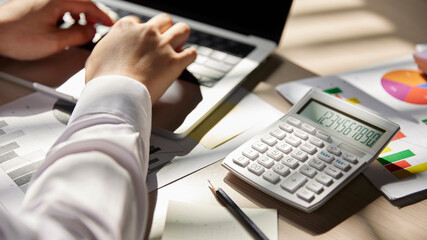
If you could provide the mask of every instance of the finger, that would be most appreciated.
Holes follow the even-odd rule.
[[[197,56],[197,52],[195,48],[193,47],[189,47],[182,50],[182,51],[177,53],[178,59],[179,59],[181,63],[183,68],[187,67],[189,65],[193,62],[194,62]]]
[[[187,41],[189,36],[190,36],[190,28],[187,24],[180,22],[174,25],[166,31],[164,32],[163,37],[164,41],[165,41],[171,45],[175,51],[180,51],[181,49]]]
[[[151,24],[159,28],[160,33],[163,33],[173,25],[173,21],[170,15],[165,13],[161,13],[153,17],[146,23]]]
[[[102,24],[107,26],[111,26],[115,23],[114,22],[109,16],[109,15],[97,7],[96,4],[91,1],[63,1],[62,7],[64,11],[68,11],[73,15],[77,15],[77,17],[80,13],[84,13],[88,18],[95,19]]]
[[[63,29],[55,33],[54,32],[57,42],[57,49],[60,50],[70,46],[76,46],[84,44],[92,40],[96,32],[96,31],[93,26],[87,25],[81,26],[83,25],[73,25],[73,26],[67,29]]]

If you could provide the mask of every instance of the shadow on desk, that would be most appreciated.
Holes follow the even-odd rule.
[[[224,180],[227,184],[246,198],[257,205],[263,208],[272,208],[278,210],[279,219],[289,223],[313,235],[319,235],[327,232],[359,211],[382,195],[372,186],[364,176],[360,175],[357,177],[333,197],[324,205],[317,210],[311,213],[306,213],[271,197],[250,185],[231,173],[228,173]]]
[[[418,192],[402,198],[396,200],[390,201],[393,205],[399,208],[403,208],[407,206],[411,205],[424,200],[427,199],[427,190],[423,190],[425,191]]]

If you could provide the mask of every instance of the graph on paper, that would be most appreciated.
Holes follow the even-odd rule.
[[[397,178],[402,179],[427,171],[427,162],[422,162],[419,165],[417,161],[412,161],[413,157],[417,155],[409,149],[401,151],[396,152],[392,150],[388,145],[381,155],[386,155],[377,159],[379,163],[380,163]],[[360,104],[360,100],[356,97],[350,96],[344,97],[343,90],[338,87],[333,88],[325,89],[323,91],[351,103],[356,104]],[[391,140],[394,141],[401,139],[403,139],[407,136],[401,131]]]
[[[40,96],[39,102],[18,100],[10,109],[7,104],[2,109],[0,119],[0,169],[6,173],[24,193],[33,173],[38,169],[48,150],[53,144],[65,128],[64,124],[57,120],[52,109],[56,99],[48,97]]]
[[[385,91],[395,98],[407,103],[423,105],[427,104],[427,81],[422,71],[408,70],[396,70],[386,73],[381,79],[381,84]]]
[[[64,130],[69,117],[65,116],[66,114],[57,111],[58,102],[54,99],[44,96],[40,96],[36,97],[30,96],[32,99],[36,99],[41,102],[25,100],[26,98],[20,99],[14,102],[13,107],[8,108],[8,105],[2,107],[2,111],[0,115],[0,167],[15,184],[25,192],[28,184],[32,176],[39,167],[49,149]],[[161,161],[159,157],[151,157],[155,154],[162,153],[162,147],[151,145],[150,150],[149,173],[155,173],[169,161]],[[60,104],[60,109],[64,109],[64,106]]]

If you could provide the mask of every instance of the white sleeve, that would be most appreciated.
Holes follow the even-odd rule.
[[[88,83],[83,92],[65,131],[49,152],[43,164],[33,177],[31,185],[26,194],[20,214],[15,218],[10,217],[6,223],[1,215],[0,231],[6,239],[142,239],[146,230],[148,211],[148,201],[146,183],[151,125],[151,102],[149,94],[145,86],[132,79],[120,76],[104,76],[93,80]]]

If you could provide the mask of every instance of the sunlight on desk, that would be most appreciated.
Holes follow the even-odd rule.
[[[372,11],[373,7],[371,1],[355,0],[339,0],[319,1],[308,0],[306,1],[294,1],[293,16],[289,21],[280,46],[280,50],[287,57],[292,59],[297,63],[320,75],[327,75],[362,67],[384,60],[394,58],[414,50],[413,44],[405,39],[405,35],[396,35],[397,31],[410,33],[423,30],[417,23],[403,24],[397,19],[405,17],[406,11],[398,12],[390,11],[386,8]],[[416,14],[422,15],[421,10],[417,10]]]
[[[190,137],[199,142],[204,146],[209,149],[213,149],[218,146],[237,136],[256,124],[256,122],[247,120],[248,112],[231,102],[226,102],[221,106],[212,114],[198,127],[190,135]],[[216,118],[220,116],[224,116],[219,122]]]

